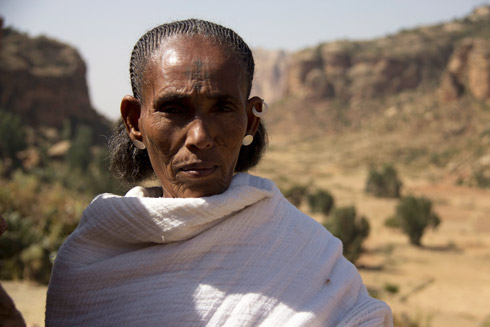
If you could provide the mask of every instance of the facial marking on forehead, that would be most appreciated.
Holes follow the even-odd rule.
[[[209,79],[210,75],[209,76],[209,72],[207,69],[203,69],[205,65],[205,63],[200,59],[196,59],[193,64],[193,67],[186,72],[189,79],[193,81],[195,90],[199,90],[202,87],[203,81]]]

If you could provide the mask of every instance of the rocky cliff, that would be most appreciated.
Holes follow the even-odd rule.
[[[445,100],[456,99],[465,89],[481,100],[490,101],[489,78],[490,74],[489,61],[490,6],[477,7],[466,19],[408,30],[386,37],[368,41],[341,41],[325,43],[288,55],[284,53],[279,57],[275,51],[268,54],[264,50],[256,52],[258,90],[274,90],[274,94],[269,91],[264,94],[275,100],[285,95],[311,99],[340,99],[348,101],[359,99],[373,98],[395,94],[420,87],[431,87],[441,82],[442,96]],[[271,78],[271,71],[275,70],[280,73]]]
[[[384,99],[410,91],[420,94],[435,93],[443,104],[455,101],[467,93],[480,101],[490,103],[490,6],[483,6],[476,9],[465,18],[432,26],[426,26],[403,31],[386,37],[367,41],[340,41],[324,43],[291,54],[261,51],[256,51],[257,73],[255,83],[259,85],[254,89],[271,102],[282,99],[280,107],[281,116],[274,116],[269,122],[273,129],[278,124],[282,130],[287,125],[297,121],[284,122],[285,108],[296,112],[295,117],[299,114],[313,117],[302,117],[306,124],[305,128],[309,133],[312,122],[322,122],[333,117],[328,108],[354,107],[361,102]],[[344,109],[343,119],[350,114]],[[302,103],[302,108],[298,108],[298,103]]]
[[[102,135],[107,134],[110,124],[107,120],[96,112],[90,102],[86,79],[86,66],[76,49],[68,45],[43,36],[33,38],[9,28],[2,28],[0,36],[0,108],[20,114],[25,124],[35,127],[52,127],[57,129],[61,128],[66,121],[70,121],[73,127],[81,124],[90,126],[94,131],[94,135]]]
[[[271,158],[281,158],[282,153],[302,152],[301,158],[295,158],[305,167],[334,163],[351,167],[387,162],[410,166],[428,172],[430,168],[448,170],[460,181],[480,184],[490,178],[490,48],[490,6],[481,6],[464,18],[431,26],[422,26],[377,39],[364,41],[341,41],[322,43],[314,47],[288,54],[280,60],[288,64],[280,71],[284,80],[274,81],[275,85],[281,85],[279,94],[274,94],[270,112],[266,118],[266,124],[271,136]],[[259,67],[257,77],[262,89],[273,88],[270,78],[261,81]],[[275,62],[269,58],[266,64],[260,62],[263,56],[257,56],[257,67],[267,66],[270,72]]]
[[[270,103],[271,103],[283,97],[286,92],[287,73],[290,55],[286,51],[280,50],[253,49],[253,54],[256,65],[256,71],[253,85],[252,94],[260,96]]]

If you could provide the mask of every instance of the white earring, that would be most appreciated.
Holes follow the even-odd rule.
[[[144,143],[138,140],[134,140],[132,141],[135,147],[141,150],[147,149],[146,148],[146,147]]]
[[[247,146],[251,144],[253,141],[253,136],[249,134],[247,134],[243,139],[242,144],[244,145],[242,146]]]
[[[262,107],[260,112],[257,111],[256,106],[253,106],[252,111],[255,116],[260,118],[261,117],[265,116],[267,114],[269,107],[265,101],[263,99],[262,102]]]

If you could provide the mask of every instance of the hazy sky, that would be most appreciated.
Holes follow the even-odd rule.
[[[462,17],[468,14],[478,5],[490,4],[490,0],[308,0],[297,1],[277,0],[250,0],[246,1],[220,0],[211,1],[179,0],[168,1],[132,0],[107,1],[101,0],[0,0],[0,15],[5,19],[5,25],[14,27],[33,36],[43,34],[75,46],[80,52],[88,67],[88,82],[92,104],[100,112],[111,118],[118,118],[120,101],[123,95],[130,93],[128,66],[130,54],[134,44],[143,33],[155,26],[168,21],[193,17],[207,19],[233,29],[252,47],[276,49],[296,50],[322,42],[343,39],[369,39],[397,32],[401,29],[436,23]]]

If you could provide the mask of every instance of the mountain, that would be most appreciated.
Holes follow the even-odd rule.
[[[107,119],[95,111],[90,102],[86,78],[86,66],[77,50],[71,46],[44,36],[34,38],[10,28],[1,26],[0,37],[0,108],[19,115],[22,119],[24,124],[36,128],[48,128],[60,130],[69,121],[73,131],[80,125],[90,126],[96,136],[95,142],[100,143],[104,142],[102,135],[107,135],[111,125]]]
[[[310,151],[312,160],[326,160],[349,166],[359,166],[390,162],[421,170],[437,169],[441,171],[454,173],[457,179],[469,180],[475,171],[489,170],[490,154],[490,5],[477,8],[465,18],[430,26],[423,26],[368,41],[339,41],[322,43],[314,47],[288,54],[279,60],[288,64],[281,71],[281,79],[274,81],[282,94],[274,94],[270,112],[266,119],[272,151]],[[273,67],[276,62],[260,63],[263,54],[257,58],[257,66]],[[274,88],[265,80],[259,81],[262,90]]]

